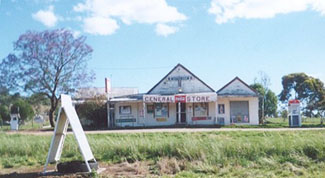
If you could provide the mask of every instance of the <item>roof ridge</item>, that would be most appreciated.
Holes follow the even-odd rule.
[[[215,92],[215,90],[211,87],[208,85],[193,73],[188,69],[184,66],[182,64],[178,63],[171,71],[166,74],[168,75],[166,75],[156,84],[147,92],[147,94],[151,94],[149,93],[153,91],[151,90],[153,90],[166,78],[175,70],[176,70],[177,67],[181,67],[191,75],[194,77],[204,85],[210,89],[212,91],[210,92]]]

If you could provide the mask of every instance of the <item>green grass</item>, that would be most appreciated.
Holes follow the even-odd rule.
[[[262,125],[233,125],[221,126],[224,128],[287,128],[289,127],[288,123],[288,119],[278,118],[267,118],[265,123]],[[320,118],[304,118],[302,122],[302,127],[305,128],[324,127],[325,127],[325,125],[321,125],[320,122]],[[19,125],[19,130],[30,131],[45,130],[43,129],[42,128],[43,124],[33,123],[30,120],[23,125]],[[8,131],[10,130],[10,126],[0,126],[0,132],[3,131]],[[49,125],[49,122],[47,121],[48,122],[43,125]]]
[[[43,125],[45,126],[50,124],[49,123],[48,120],[46,123],[42,124],[36,123],[35,122],[33,123],[30,121],[26,122],[26,123],[19,126],[19,130],[30,131],[35,131],[42,130]],[[0,131],[10,131],[10,125],[2,125],[4,126],[0,126]]]
[[[177,177],[221,176],[226,177],[294,177],[298,176],[307,177],[323,177],[325,174],[325,132],[321,130],[317,131],[303,131],[257,132],[245,131],[194,133],[159,133],[125,134],[110,134],[88,135],[87,136],[96,159],[103,162],[116,163],[123,162],[148,161],[153,162],[151,166],[153,170],[158,170],[157,165],[163,160],[167,160],[175,159],[179,168],[175,173]],[[44,164],[49,146],[51,137],[47,136],[14,135],[0,134],[0,164],[2,169],[9,168],[17,168],[21,166],[38,166]],[[82,159],[72,135],[68,135],[62,157],[62,161]]]
[[[288,128],[289,126],[288,119],[278,118],[266,118],[266,120],[264,124],[262,125],[232,125],[222,126],[225,128]],[[325,125],[321,125],[320,123],[321,119],[319,118],[304,118],[302,121],[302,126],[300,127],[306,128],[325,127]]]

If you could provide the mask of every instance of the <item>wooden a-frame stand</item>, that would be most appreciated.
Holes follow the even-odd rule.
[[[44,173],[46,173],[48,164],[51,163],[57,163],[60,159],[69,123],[72,129],[75,138],[76,138],[79,148],[89,172],[91,172],[91,169],[89,165],[90,160],[96,161],[91,150],[85,134],[75,109],[72,104],[71,96],[66,95],[61,95],[61,107],[60,107],[53,136],[47,158],[44,168]]]

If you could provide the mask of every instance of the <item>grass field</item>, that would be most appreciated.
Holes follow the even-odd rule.
[[[278,118],[266,118],[266,120],[264,124],[262,125],[231,125],[225,126],[223,127],[230,128],[285,128],[289,127],[288,119]],[[321,119],[319,118],[304,118],[302,121],[302,125],[301,127],[305,128],[324,127],[325,125],[321,125]]]
[[[43,126],[49,126],[49,122],[47,122],[43,124],[35,123],[35,122],[33,123],[30,121],[22,125],[19,125],[19,130],[32,130],[36,131],[38,130],[42,130]],[[0,126],[0,131],[9,131],[10,129],[10,125],[4,125]]]
[[[289,127],[288,123],[288,119],[278,118],[267,118],[265,123],[262,125],[231,125],[223,126],[221,127],[228,128],[285,128]],[[325,125],[321,125],[320,122],[320,118],[304,118],[302,122],[302,127],[306,128],[321,127],[325,127]],[[33,123],[29,121],[23,125],[21,125],[19,126],[19,130],[30,131],[45,130],[42,128],[43,124],[34,123]],[[10,126],[9,125],[5,125],[5,126],[0,127],[0,131],[8,131],[10,130]],[[49,122],[45,122],[47,123],[44,123],[44,126],[49,126]],[[48,130],[48,129],[49,128],[45,129]]]
[[[146,162],[152,175],[176,175],[176,177],[205,177],[209,176],[232,177],[295,177],[299,176],[304,177],[325,177],[325,131],[314,131],[249,132],[251,131],[239,132],[174,133],[153,133],[131,134],[109,134],[87,135],[92,149],[97,160],[101,162],[114,164],[124,162]],[[21,135],[17,134],[11,135],[0,133],[0,171],[9,168],[18,168],[24,166],[33,167],[43,165],[45,161],[51,138],[50,136],[41,136]],[[62,157],[62,161],[81,159],[77,146],[72,135],[68,135],[65,145]]]

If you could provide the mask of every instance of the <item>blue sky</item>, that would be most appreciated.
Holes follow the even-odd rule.
[[[298,72],[303,72],[318,78],[325,82],[325,1],[321,0],[191,0],[123,0],[116,1],[110,0],[82,0],[78,1],[60,0],[0,0],[0,41],[0,60],[13,50],[12,43],[18,39],[19,35],[29,30],[41,31],[46,29],[69,28],[77,35],[87,35],[87,43],[93,47],[94,51],[88,67],[96,72],[96,79],[92,85],[99,87],[104,86],[104,77],[111,77],[114,87],[138,87],[141,92],[146,92],[173,68],[178,63],[182,64],[216,90],[220,88],[237,75],[249,84],[253,83],[260,70],[271,76],[271,84],[270,88],[279,94],[281,90],[281,77],[289,73]]]

